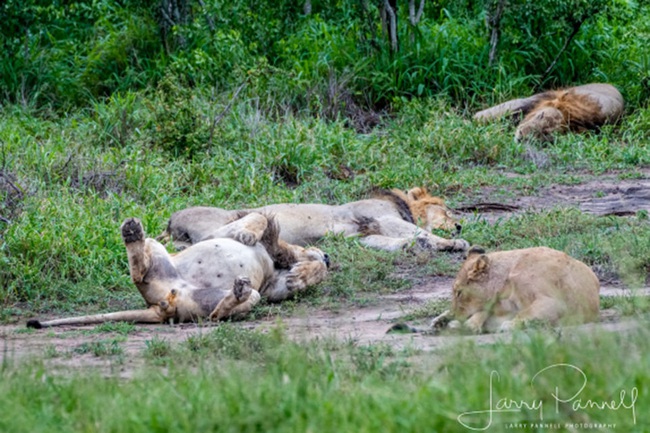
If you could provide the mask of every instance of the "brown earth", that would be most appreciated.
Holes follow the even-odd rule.
[[[438,350],[461,339],[474,339],[481,343],[490,343],[503,338],[508,338],[507,334],[488,334],[477,336],[466,336],[387,333],[388,329],[403,317],[431,300],[448,298],[452,279],[438,277],[400,292],[378,296],[372,305],[336,311],[307,307],[289,317],[279,319],[274,317],[242,322],[238,325],[251,329],[257,329],[264,332],[276,326],[281,326],[288,337],[296,342],[316,339],[333,340],[364,345],[382,343],[397,349],[410,348],[428,351]],[[181,324],[177,325],[137,325],[135,331],[123,337],[115,333],[93,333],[94,326],[66,326],[30,332],[26,332],[24,325],[0,326],[0,332],[3,342],[0,364],[20,362],[30,358],[45,358],[47,366],[63,372],[73,370],[98,370],[106,374],[115,374],[128,378],[144,364],[143,354],[148,341],[156,339],[179,345],[193,335],[208,332],[219,324]],[[573,327],[574,332],[590,332],[594,330],[620,331],[637,327],[636,321],[621,321],[612,310],[604,310],[601,314],[601,323]],[[123,352],[120,362],[114,357],[99,357],[90,353],[78,353],[83,344],[102,341],[106,342],[116,337],[123,339],[119,344]],[[632,292],[616,287],[606,286],[600,290],[604,296],[629,296]],[[650,287],[634,294],[650,295]]]
[[[475,213],[493,220],[497,218],[506,218],[521,212],[568,207],[577,208],[584,212],[602,216],[609,215],[623,216],[634,215],[640,211],[650,212],[650,169],[645,168],[639,171],[637,179],[620,179],[617,174],[603,175],[575,185],[565,185],[555,184],[542,188],[533,195],[520,195],[499,200],[493,198],[501,196],[496,188],[490,187],[483,188],[472,200],[458,206],[456,210],[466,213]]]

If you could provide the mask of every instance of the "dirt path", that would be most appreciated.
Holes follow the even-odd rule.
[[[187,340],[190,336],[211,331],[216,325],[183,324],[174,326],[162,325],[137,325],[136,331],[124,336],[115,333],[93,332],[94,326],[69,326],[37,331],[26,332],[23,326],[16,325],[0,327],[0,335],[3,341],[0,364],[21,362],[32,357],[43,358],[48,366],[63,371],[71,369],[80,370],[92,369],[129,378],[144,362],[143,354],[148,343],[153,340],[164,340],[172,344],[179,344]],[[471,338],[483,343],[489,343],[508,336],[496,334],[475,336],[435,336],[416,334],[386,334],[387,330],[398,320],[433,299],[447,299],[452,280],[448,278],[434,278],[402,292],[379,296],[372,305],[339,311],[321,310],[311,307],[306,308],[291,316],[282,319],[272,318],[241,322],[238,326],[265,332],[280,324],[288,337],[296,341],[305,341],[317,339],[332,339],[343,342],[352,341],[360,345],[382,343],[399,350],[407,347],[427,351],[436,350],[463,339]],[[580,326],[575,329],[589,330],[594,329],[618,331],[635,327],[635,322],[621,321],[608,310],[601,315],[603,323]],[[117,338],[122,352],[119,363],[114,356],[97,356],[87,349],[92,343],[107,342]],[[609,296],[631,295],[628,290],[605,285],[602,290],[602,295]],[[650,288],[644,288],[639,294],[650,294]]]

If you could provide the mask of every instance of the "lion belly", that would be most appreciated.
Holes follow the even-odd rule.
[[[235,279],[244,275],[250,279],[252,287],[257,290],[261,287],[265,280],[273,275],[273,263],[263,246],[258,244],[254,246],[247,246],[233,240],[225,238],[218,238],[197,243],[191,248],[183,251],[172,257],[174,264],[180,276],[186,281],[194,285],[200,290],[206,289],[211,290],[231,290]]]

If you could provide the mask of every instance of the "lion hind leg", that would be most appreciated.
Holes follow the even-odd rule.
[[[567,308],[564,302],[558,299],[546,296],[537,299],[526,308],[521,311],[515,316],[515,320],[521,321],[542,320],[555,323],[564,317],[568,312]]]
[[[121,227],[122,236],[126,249],[132,280],[136,283],[142,282],[151,265],[151,253],[146,242],[144,230],[141,221],[136,218],[128,218],[123,223]]]
[[[234,283],[233,288],[217,305],[208,318],[212,321],[219,321],[230,317],[237,313],[240,314],[253,307],[256,296],[254,296],[250,306],[246,306],[240,307],[241,305],[246,303],[250,298],[254,290],[251,285],[250,278],[241,276],[237,278]]]
[[[259,242],[267,229],[268,225],[268,218],[261,214],[256,212],[250,212],[235,220],[215,230],[209,237],[212,238],[231,238],[245,245],[251,246]]]
[[[374,249],[378,249],[386,251],[396,251],[407,248],[414,245],[414,238],[395,238],[382,235],[369,235],[359,239],[360,243],[366,246]]]

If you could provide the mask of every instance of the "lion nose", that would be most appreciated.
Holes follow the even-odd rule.
[[[327,267],[329,268],[330,266],[330,258],[328,254],[326,252],[324,255],[324,261]]]

